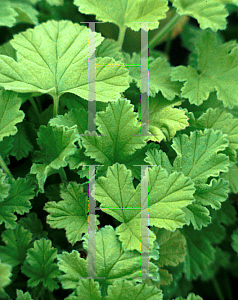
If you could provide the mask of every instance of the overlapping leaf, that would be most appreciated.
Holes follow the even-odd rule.
[[[17,292],[17,296],[16,300],[33,300],[29,292],[22,293],[24,292],[22,290],[18,290],[17,288],[16,294]]]
[[[150,29],[154,29],[158,27],[159,23],[158,21],[166,17],[166,13],[168,9],[168,4],[166,0],[148,0],[150,1],[140,0],[136,1],[132,0],[111,0],[110,3],[106,0],[74,0],[74,4],[78,6],[81,13],[88,14],[95,14],[97,19],[104,22],[109,22],[113,23],[117,25],[121,28],[125,27],[129,27],[137,32],[141,27],[141,22],[149,22],[148,27]]]
[[[28,286],[35,287],[41,283],[43,287],[49,289],[51,292],[59,287],[55,279],[60,273],[57,266],[54,262],[57,256],[57,250],[52,246],[51,241],[43,238],[34,242],[34,247],[29,249],[27,253],[27,257],[24,264],[22,268],[22,272],[30,278],[28,281]]]
[[[17,93],[10,92],[8,91],[0,90],[0,141],[2,141],[4,137],[12,135],[15,135],[17,132],[17,128],[15,125],[23,120],[25,115],[23,111],[19,110],[21,105],[21,100],[18,96]]]
[[[229,43],[221,44],[218,40],[217,35],[207,30],[202,34],[200,39],[197,42],[195,46],[198,57],[197,60],[198,64],[198,68],[181,66],[176,67],[172,72],[172,81],[178,81],[185,82],[181,90],[182,97],[187,98],[191,104],[201,105],[203,101],[208,99],[210,93],[217,91],[217,98],[223,102],[224,107],[232,108],[238,105],[237,98],[238,100],[238,86],[237,82],[238,74],[238,47],[234,44]]]
[[[108,290],[108,294],[105,299],[106,300],[138,300],[161,300],[163,299],[162,292],[162,291],[158,289],[154,286],[148,286],[148,285],[144,283],[140,285],[136,285],[136,286],[131,282],[124,279],[117,279],[114,285],[109,286]]]
[[[219,153],[217,152],[225,150],[229,143],[226,135],[225,135],[219,130],[214,131],[213,129],[206,129],[203,131],[197,131],[191,132],[190,137],[184,134],[180,135],[180,136],[173,139],[172,148],[176,151],[177,155],[173,165],[176,171],[182,171],[184,175],[190,177],[195,184],[207,182],[205,181],[211,176],[219,176],[220,172],[228,172],[229,161],[228,157],[224,154]]]
[[[0,169],[0,202],[4,200],[4,198],[8,197],[10,188],[10,184],[6,182],[6,175],[7,174],[3,173],[2,169]]]
[[[173,4],[177,9],[178,13],[181,15],[188,15],[196,19],[200,25],[202,29],[210,28],[214,31],[221,30],[225,29],[227,24],[226,17],[228,16],[228,12],[225,7],[225,5],[218,0],[208,0],[210,1],[202,0],[192,0],[194,1],[186,0],[173,0]]]
[[[101,290],[104,290],[109,284],[113,284],[116,279],[133,279],[138,277],[137,281],[142,281],[141,272],[141,255],[136,251],[125,251],[122,246],[120,241],[119,241],[115,231],[112,227],[108,225],[96,232],[96,273],[97,277],[103,277],[105,278],[100,280]],[[68,289],[77,287],[82,277],[88,277],[88,258],[82,259],[77,251],[74,250],[70,253],[64,252],[58,256],[59,262],[59,269],[64,273],[61,277],[61,281],[63,288]],[[158,277],[158,269],[151,261],[149,264],[149,276]],[[88,232],[83,238],[83,244],[85,250],[88,251]]]
[[[132,182],[131,171],[127,170],[125,166],[117,163],[108,169],[106,177],[100,177],[97,181],[97,185],[95,197],[101,204],[101,208],[108,214],[112,216],[123,223],[117,227],[116,231],[126,250],[134,250],[141,251],[141,220],[140,216],[141,212],[141,184],[139,184],[135,190]],[[192,181],[181,173],[175,172],[170,175],[162,167],[155,167],[149,170],[149,225],[153,225],[160,228],[164,228],[172,231],[183,226],[186,222],[184,213],[182,209],[194,201],[193,195],[195,190]],[[153,232],[149,229],[149,247],[151,250],[155,239]]]
[[[89,87],[88,82],[88,28],[65,20],[60,21],[50,20],[24,32],[15,35],[11,43],[17,52],[17,61],[10,57],[4,55],[0,55],[0,85],[7,89],[23,93],[32,92],[47,93],[56,98],[67,92],[73,93],[87,100]],[[97,100],[104,101],[111,101],[117,99],[122,91],[128,88],[128,72],[126,68],[120,66],[111,68],[107,65],[115,65],[115,60],[108,57],[97,59],[96,80],[96,94]],[[101,43],[103,38],[99,33],[95,33],[95,47]]]
[[[27,249],[30,247],[31,237],[31,233],[27,230],[25,230],[22,226],[18,225],[17,226],[14,230],[10,229],[5,230],[2,234],[2,239],[6,245],[7,246],[0,246],[0,258],[2,262],[7,263],[14,267],[24,262],[26,254]]]
[[[177,94],[179,96],[181,85],[179,82],[175,83],[171,81],[171,73],[173,69],[170,65],[164,58],[160,57],[154,60],[150,56],[149,60],[151,60],[149,67],[149,96],[154,97],[160,91],[165,98],[169,100],[173,100]],[[140,71],[141,60],[140,55],[136,53],[133,53],[132,57],[126,54],[124,55],[125,61],[129,66],[129,70],[130,80],[136,82],[137,87],[141,89],[141,69]]]
[[[43,193],[44,189],[44,184],[48,175],[52,172],[68,165],[65,160],[67,157],[75,153],[76,149],[75,143],[79,138],[78,134],[73,129],[62,127],[41,126],[38,132],[38,143],[42,151],[36,151],[38,156],[37,160],[42,164],[33,163],[30,172],[32,174],[36,174],[36,175],[40,189]]]
[[[37,18],[38,14],[39,14],[37,10],[36,11],[32,5],[33,4],[34,4],[39,0],[1,0],[0,5],[0,26],[6,26],[11,27],[20,22],[35,24],[38,24],[38,20]]]
[[[146,145],[145,136],[140,136],[140,125],[137,119],[138,114],[133,111],[133,106],[127,99],[118,99],[118,100],[109,104],[105,112],[99,112],[96,116],[96,123],[98,126],[98,131],[105,136],[95,136],[95,133],[91,133],[87,136],[82,136],[82,145],[86,148],[85,155],[89,156],[99,162],[105,165],[111,165],[116,162],[123,163],[127,163],[136,150],[141,148]]]
[[[14,213],[17,213],[23,215],[24,213],[28,213],[31,208],[31,204],[29,200],[33,199],[35,195],[34,188],[35,190],[35,184],[31,180],[22,178],[18,178],[17,180],[9,179],[10,187],[9,195],[3,200],[5,201],[0,202],[0,225],[4,222],[6,227],[11,229],[15,228],[16,224],[15,222],[17,218]]]
[[[4,295],[5,297],[6,295],[3,288],[7,286],[11,281],[10,277],[12,276],[11,269],[12,271],[12,267],[8,264],[2,263],[0,259],[0,297]]]
[[[228,181],[229,183],[229,187],[232,193],[238,193],[238,168],[235,163],[231,163],[229,167],[229,171],[228,172],[221,175],[221,177]]]
[[[53,228],[64,228],[66,231],[66,235],[70,243],[75,244],[76,242],[81,240],[82,233],[86,233],[88,230],[88,197],[83,191],[83,187],[75,182],[70,182],[66,189],[63,184],[61,187],[61,196],[63,201],[56,202],[50,201],[45,205],[45,209],[49,214],[47,217],[47,223]],[[97,219],[97,225],[100,223]]]
[[[238,229],[237,229],[233,232],[232,237],[232,247],[234,250],[235,251],[238,253]]]

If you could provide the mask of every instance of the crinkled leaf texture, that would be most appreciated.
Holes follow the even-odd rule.
[[[116,279],[133,279],[137,281],[142,281],[141,272],[141,256],[139,252],[135,251],[125,251],[122,246],[121,242],[119,241],[113,226],[106,225],[105,227],[100,229],[96,234],[96,277],[104,277],[104,279],[100,279],[101,290],[107,288],[108,285],[114,284]],[[59,262],[58,261],[59,269],[64,273],[60,278],[63,288],[68,289],[76,288],[80,282],[82,277],[88,277],[88,257],[85,259],[81,258],[78,251],[73,250],[72,253],[64,252],[58,256]],[[159,276],[158,269],[151,261],[149,264],[149,275],[156,278]],[[84,249],[88,250],[88,233],[83,236],[83,243]]]
[[[53,173],[63,167],[67,166],[66,158],[71,155],[75,153],[77,148],[74,143],[79,140],[79,135],[74,131],[76,130],[65,127],[55,127],[41,125],[38,132],[38,137],[37,141],[40,147],[41,151],[37,151],[35,152],[38,156],[36,160],[42,163],[33,163],[30,172],[32,174],[36,174],[39,186],[41,192],[44,192],[44,184],[48,175]]]
[[[34,247],[29,249],[27,252],[27,256],[24,264],[22,267],[22,272],[30,278],[28,281],[28,286],[35,287],[41,283],[44,285],[42,286],[46,288],[50,291],[53,291],[55,289],[59,288],[59,287],[55,279],[59,276],[60,273],[57,266],[54,262],[57,256],[57,251],[52,245],[51,241],[44,238],[34,241]]]
[[[214,31],[221,30],[225,30],[227,23],[226,18],[229,14],[225,7],[225,5],[218,0],[191,0],[193,1],[187,0],[173,0],[173,4],[177,9],[178,13],[181,15],[188,15],[196,19],[200,25],[202,29],[210,28]]]
[[[96,182],[96,188],[95,199],[101,203],[100,208],[106,213],[123,223],[117,227],[116,232],[119,236],[120,241],[122,241],[123,247],[127,250],[136,250],[141,252],[141,183],[134,189],[131,171],[126,169],[125,165],[117,163],[108,168],[106,177],[100,177]],[[167,229],[173,231],[177,228],[181,228],[186,223],[185,214],[182,209],[194,201],[193,195],[195,191],[194,185],[191,179],[178,172],[168,175],[167,171],[161,167],[152,167],[147,174],[149,178],[149,220],[148,218],[149,225]],[[155,236],[153,232],[147,228],[149,237],[149,248],[152,249]]]
[[[17,217],[14,213],[18,213],[18,214],[22,215],[29,212],[31,208],[31,204],[29,200],[33,199],[35,195],[34,188],[35,190],[35,184],[29,179],[19,178],[16,180],[9,178],[10,187],[9,196],[4,199],[4,201],[0,202],[0,224],[5,223],[6,228],[13,229],[16,227],[16,223]]]
[[[8,91],[0,90],[0,141],[2,141],[4,137],[12,135],[15,135],[17,132],[17,128],[15,125],[23,120],[25,115],[23,111],[19,110],[21,105],[21,99],[19,98],[17,93],[12,92]]]
[[[50,214],[47,217],[47,223],[53,228],[65,228],[67,237],[69,242],[73,244],[81,240],[82,234],[88,232],[88,196],[84,193],[82,185],[78,184],[75,182],[71,182],[65,187],[62,183],[61,188],[61,192],[60,194],[63,201],[56,202],[52,201],[48,202],[45,206],[45,210]],[[97,219],[96,224],[99,225],[99,221]]]
[[[37,26],[33,29],[29,29],[14,36],[10,43],[17,52],[17,61],[10,57],[4,55],[0,55],[0,83],[5,89],[23,93],[32,92],[47,93],[56,98],[67,92],[75,94],[85,99],[88,99],[89,88],[88,79],[88,28],[72,22],[64,20],[60,21],[51,20]],[[128,80],[128,70],[122,66],[118,66],[111,68],[107,66],[116,64],[115,60],[108,57],[97,59],[96,78],[96,96],[98,101],[111,101],[117,99],[123,91],[129,87]],[[95,33],[95,47],[101,43],[103,38],[99,33]]]
[[[18,290],[17,288],[16,294],[17,292],[17,296],[16,300],[33,300],[29,292],[22,293],[24,292],[22,290]]]
[[[24,262],[26,256],[26,252],[30,246],[30,244],[32,236],[30,232],[21,226],[17,224],[16,228],[12,230],[13,229],[8,229],[3,232],[2,235],[2,240],[5,242],[6,246],[0,246],[0,258],[2,262],[7,263],[14,267]]]
[[[97,19],[104,22],[109,22],[113,23],[117,25],[121,28],[125,27],[129,27],[133,30],[138,31],[141,27],[141,22],[149,22],[148,27],[149,29],[153,29],[158,28],[159,24],[159,20],[166,18],[166,13],[168,9],[168,0],[136,0],[138,1],[130,0],[110,0],[110,2],[106,0],[74,0],[74,4],[77,5],[80,12],[86,14],[95,14]]]
[[[197,56],[198,67],[196,68],[190,65],[188,67],[182,66],[176,67],[172,72],[172,81],[178,81],[185,82],[181,90],[182,91],[181,96],[189,99],[190,104],[201,105],[206,100],[207,100],[211,92],[217,92],[217,99],[222,101],[224,106],[232,109],[233,107],[238,105],[238,85],[237,81],[238,73],[238,48],[236,43],[230,43],[230,42],[222,44],[219,42],[217,34],[213,33],[209,30],[205,30],[195,45]]]
[[[2,171],[4,170],[0,169],[0,203],[7,197],[9,196],[10,185],[11,184],[7,183],[6,178],[6,174]]]

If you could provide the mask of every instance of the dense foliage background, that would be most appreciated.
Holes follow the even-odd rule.
[[[50,0],[0,0],[0,234],[0,299],[85,299],[149,299],[234,300],[238,273],[238,248],[237,211],[238,175],[237,160],[238,138],[238,2],[234,0],[173,0],[128,1]],[[134,280],[140,273],[140,216],[136,211],[124,209],[140,205],[141,170],[138,165],[149,165],[150,259],[150,275],[159,279]],[[149,131],[157,137],[133,136],[140,133],[141,122],[140,105],[140,66],[141,32],[133,20],[141,21],[143,14],[154,22],[149,31]],[[96,51],[97,63],[106,66],[116,64],[125,66],[107,68],[101,67],[97,74],[96,92],[97,108],[96,124],[98,136],[88,133],[88,82],[88,21],[101,21],[96,26]],[[87,275],[89,165],[96,165],[96,188],[97,220],[97,275],[106,279],[78,279]],[[125,11],[123,19],[119,11]]]

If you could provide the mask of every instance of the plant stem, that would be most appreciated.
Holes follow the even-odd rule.
[[[59,96],[55,96],[53,97],[54,107],[53,115],[54,119],[58,114],[59,106]]]
[[[155,47],[160,41],[163,37],[171,31],[175,25],[179,20],[181,17],[180,15],[176,14],[175,14],[169,22],[155,35],[149,43],[149,48],[151,49]]]
[[[29,100],[31,103],[36,114],[39,121],[40,121],[40,114],[37,106],[35,101],[33,97],[30,97]]]
[[[61,178],[62,181],[68,181],[67,176],[64,169],[62,168],[59,169],[59,174]]]
[[[219,285],[215,277],[213,277],[212,280],[216,293],[219,299],[220,300],[225,300],[224,296],[223,295]]]
[[[13,178],[13,176],[10,171],[6,164],[1,155],[0,156],[0,165],[4,171],[9,177]]]
[[[126,26],[122,26],[124,27],[119,27],[119,31],[118,42],[120,45],[122,50],[122,48],[123,44],[125,35],[127,28]]]

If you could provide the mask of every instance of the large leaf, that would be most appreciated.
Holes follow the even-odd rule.
[[[183,172],[185,176],[190,177],[194,183],[205,183],[207,179],[211,176],[219,176],[220,172],[228,172],[229,161],[228,157],[224,154],[218,153],[219,152],[225,150],[229,143],[225,135],[219,130],[214,131],[213,129],[206,129],[203,131],[197,131],[191,132],[190,137],[184,134],[181,135],[173,140],[172,148],[175,150],[178,156],[176,158],[173,165],[175,170]]]
[[[125,251],[120,242],[113,227],[106,225],[105,227],[100,229],[96,234],[96,277],[104,277],[104,279],[100,279],[101,289],[105,289],[109,284],[113,284],[116,279],[133,279],[139,277],[136,281],[142,281],[141,272],[141,255],[136,251]],[[63,288],[67,289],[76,288],[81,280],[80,277],[88,277],[88,258],[85,259],[81,258],[78,251],[73,250],[72,253],[64,252],[58,256],[59,262],[59,269],[65,273],[60,277]],[[158,269],[151,261],[149,264],[149,276],[158,277]],[[83,243],[84,249],[88,250],[88,233],[83,236]]]
[[[141,148],[146,145],[145,136],[140,136],[140,125],[137,119],[138,114],[133,111],[133,106],[127,99],[118,99],[118,100],[109,104],[105,112],[99,112],[96,116],[96,122],[100,134],[104,134],[104,136],[95,136],[95,133],[91,133],[87,136],[82,136],[82,144],[86,149],[85,154],[88,156],[105,165],[111,165],[116,162],[122,163],[126,163],[131,159],[130,155],[134,154],[135,150]]]
[[[220,44],[217,35],[207,30],[202,34],[195,47],[198,58],[197,57],[198,64],[197,68],[189,65],[188,67],[182,66],[176,67],[172,72],[172,81],[178,81],[185,82],[182,88],[182,97],[187,98],[191,104],[201,105],[203,101],[208,99],[210,93],[217,91],[217,98],[223,102],[224,107],[232,108],[238,105],[238,80],[237,82],[238,74],[238,47],[233,43]]]
[[[17,61],[10,57],[4,55],[0,55],[0,85],[7,89],[23,93],[30,92],[48,93],[53,97],[58,97],[67,92],[73,93],[85,99],[88,99],[89,88],[88,81],[88,28],[65,20],[59,21],[50,20],[37,26],[33,29],[29,29],[14,36],[11,43],[17,52]],[[108,57],[97,59],[96,78],[96,94],[97,100],[104,101],[112,101],[119,97],[121,92],[128,88],[128,72],[126,68],[120,66],[111,68],[107,65],[115,65],[115,60]],[[101,43],[103,38],[99,33],[95,33],[95,47]]]
[[[70,182],[66,188],[63,184],[61,187],[61,196],[64,200],[57,203],[53,201],[48,202],[45,206],[45,210],[50,213],[47,217],[47,223],[53,228],[65,228],[67,237],[70,243],[75,244],[76,242],[81,240],[82,234],[88,232],[88,197],[83,191],[83,186],[74,182]],[[97,219],[97,225],[100,223]]]
[[[115,24],[122,28],[125,26],[129,27],[137,32],[141,27],[141,22],[150,22],[147,27],[150,29],[154,29],[158,27],[159,23],[158,21],[166,17],[166,13],[168,9],[168,4],[166,0],[136,0],[138,1],[130,0],[110,0],[110,3],[106,0],[74,0],[74,4],[78,6],[81,13],[88,14],[95,14],[97,19],[104,22],[110,22]]]
[[[141,185],[139,184],[135,190],[132,180],[131,171],[127,170],[125,166],[117,163],[108,169],[106,177],[100,177],[96,182],[96,192],[95,197],[101,204],[100,208],[113,217],[123,223],[117,227],[116,232],[122,242],[125,249],[130,250],[135,249],[141,253],[141,199]],[[161,167],[155,167],[149,170],[149,225],[174,231],[176,228],[180,228],[186,223],[185,219],[185,215],[182,209],[194,201],[193,195],[195,191],[192,181],[181,173],[175,172],[170,175]],[[153,232],[149,229],[149,248],[152,249],[155,238]]]

